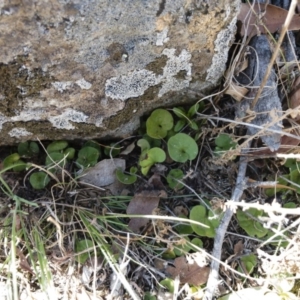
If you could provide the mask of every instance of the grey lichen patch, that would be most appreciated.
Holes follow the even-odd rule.
[[[190,63],[191,55],[187,50],[183,49],[177,57],[175,54],[176,49],[164,49],[163,54],[167,55],[169,58],[164,69],[163,75],[159,76],[158,82],[162,83],[162,87],[159,92],[158,97],[162,96],[170,91],[178,91],[183,89],[189,86],[189,82],[191,81],[191,70],[192,64]],[[185,71],[187,75],[184,80],[176,80],[176,76],[180,71]]]
[[[3,124],[4,124],[9,121],[9,118],[8,118],[4,115],[1,113],[0,114],[0,130],[2,130]]]
[[[84,123],[88,120],[88,116],[81,112],[73,109],[68,108],[61,114],[57,116],[49,117],[49,120],[55,128],[64,129],[70,130],[75,128],[72,124],[71,122],[78,123]]]
[[[53,80],[48,73],[43,72],[41,68],[36,68],[31,70],[26,67],[27,60],[27,56],[19,56],[14,60],[8,63],[9,64],[0,63],[0,99],[1,97],[0,106],[0,112],[8,116],[14,116],[18,114],[22,108],[22,104],[19,102],[26,101],[27,96],[28,97],[38,96],[41,91],[48,87]]]
[[[7,133],[12,137],[16,137],[17,138],[21,137],[32,136],[32,133],[28,131],[24,128],[14,127],[16,128],[14,128]]]
[[[100,135],[105,136],[106,129],[99,128],[92,124],[87,124],[81,123],[76,124],[76,128],[72,130],[68,130],[53,128],[51,123],[47,121],[37,123],[33,121],[28,122],[22,122],[8,123],[4,124],[1,134],[7,135],[6,145],[11,144],[22,141],[34,138],[54,140],[60,139],[73,139],[76,137],[82,139],[86,139],[95,138]],[[32,138],[28,136],[13,136],[9,135],[9,132],[13,132],[14,128],[23,128],[32,134]]]
[[[129,74],[111,78],[106,81],[105,88],[105,92],[107,97],[114,99],[118,99],[125,100],[131,98],[137,97],[143,94],[145,90],[147,90],[150,86],[154,86],[156,83],[156,78],[155,74],[151,71],[145,70],[135,70]]]
[[[91,88],[92,86],[92,84],[83,78],[80,79],[74,82],[72,81],[56,81],[51,83],[54,88],[59,92],[62,93],[66,91],[71,90],[74,86],[74,84],[78,85],[81,89],[87,90]]]
[[[207,71],[207,75],[206,79],[214,84],[218,82],[220,78],[220,74],[224,72],[226,67],[226,63],[228,56],[229,47],[230,47],[233,40],[236,29],[236,18],[233,18],[233,19],[227,27],[227,28],[223,30],[217,35],[217,39],[215,41],[215,54],[213,57],[211,66]]]
[[[153,100],[153,95],[157,95],[159,90],[160,86],[152,86],[141,96],[137,99],[139,101],[127,101],[125,107],[122,111],[111,117],[103,122],[105,127],[110,130],[114,130],[118,128],[123,124],[134,121],[133,120],[133,116],[135,112],[136,115],[140,115],[140,111],[142,108],[142,111],[147,111],[147,107],[151,107],[151,103]],[[143,106],[140,106],[142,102]]]
[[[150,63],[146,65],[145,69],[151,71],[157,75],[162,75],[163,73],[164,67],[165,67],[168,60],[168,57],[165,55],[161,55],[161,56]]]
[[[52,86],[59,92],[62,93],[67,90],[71,88],[73,86],[73,82],[71,81],[54,81],[56,82],[52,82]]]
[[[29,122],[39,121],[38,124],[46,121],[47,123],[48,121],[52,124],[51,129],[56,128],[65,130],[69,130],[77,128],[72,123],[87,123],[89,116],[80,111],[69,108],[66,108],[63,112],[59,113],[54,116],[49,114],[43,109],[38,108],[34,109],[28,109],[21,111],[19,115],[10,117],[5,116],[5,115],[0,113],[0,131],[5,126],[19,122],[25,122],[26,124]],[[18,131],[14,130],[11,132],[14,134]],[[26,126],[21,126],[26,129]],[[19,136],[24,136],[23,134]],[[8,133],[12,131],[8,131]]]
[[[78,80],[75,83],[82,89],[87,90],[91,88],[92,86],[92,84],[84,79],[85,78],[82,78]]]
[[[105,92],[106,96],[115,99],[125,100],[131,98],[135,98],[143,95],[146,90],[152,86],[163,84],[158,94],[158,98],[170,91],[177,91],[182,89],[188,87],[189,83],[191,80],[191,62],[190,64],[191,55],[187,50],[183,49],[178,56],[175,55],[176,49],[166,49],[163,50],[162,55],[168,58],[165,63],[162,74],[156,74],[153,72],[145,69],[141,70],[136,70],[126,75],[111,78],[106,81],[105,88]],[[175,76],[181,71],[185,71],[187,76],[182,80],[177,80]]]
[[[163,46],[163,44],[168,42],[169,41],[168,34],[168,29],[167,27],[162,30],[162,31],[157,33],[157,34],[156,46]]]

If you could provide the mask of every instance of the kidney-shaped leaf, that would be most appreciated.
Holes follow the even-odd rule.
[[[165,152],[161,149],[157,147],[156,147],[149,149],[147,153],[148,154],[148,158],[152,160],[151,161],[159,163],[163,162],[166,158],[166,156]]]
[[[121,168],[117,168],[116,171],[116,176],[119,181],[124,184],[133,184],[137,179],[137,175],[134,174],[137,172],[137,168],[133,167],[131,167],[130,172],[131,173],[125,174]]]
[[[168,141],[168,148],[169,154],[172,159],[177,162],[186,162],[187,160],[191,160],[195,159],[198,153],[198,146],[194,139],[189,136],[186,134],[182,133],[178,133],[170,138]]]
[[[34,189],[39,190],[45,188],[50,181],[50,179],[48,175],[44,172],[41,171],[39,172],[32,173],[29,179],[30,183]]]
[[[171,113],[164,109],[157,109],[152,112],[152,113],[148,119],[147,118],[146,124],[147,134],[151,137],[157,139],[161,139],[167,136],[167,132],[171,129],[173,128],[174,122]]]

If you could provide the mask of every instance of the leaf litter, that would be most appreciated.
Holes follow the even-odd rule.
[[[240,11],[237,17],[241,24],[238,30],[241,36],[248,35],[249,37],[263,33],[264,34],[268,34],[268,32],[274,33],[280,30],[286,19],[288,12],[287,10],[271,4],[258,3],[254,4],[242,3],[241,2]],[[300,30],[300,15],[294,15],[290,24],[287,30]]]
[[[150,220],[143,216],[149,215],[153,215],[158,207],[159,202],[160,198],[166,198],[166,193],[163,184],[159,175],[154,174],[149,180],[148,184],[143,188],[140,192],[136,193],[128,205],[126,212],[129,215],[138,215],[130,219],[128,226],[133,232],[137,233],[141,233]],[[142,217],[138,217],[139,214]]]

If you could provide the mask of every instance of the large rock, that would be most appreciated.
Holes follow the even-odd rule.
[[[227,54],[235,33],[236,17],[240,0],[93,0],[0,0],[0,33],[0,144],[11,144],[22,140],[37,139],[59,139],[125,137],[138,127],[140,116],[159,106],[170,106],[195,101],[210,91],[219,81],[222,76],[227,58]]]

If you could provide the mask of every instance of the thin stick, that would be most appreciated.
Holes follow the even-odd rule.
[[[257,103],[258,100],[265,86],[270,74],[276,59],[280,50],[280,47],[282,43],[289,26],[290,23],[294,14],[297,3],[297,0],[293,0],[291,4],[285,21],[282,27],[281,33],[272,56],[266,72],[260,86],[254,99],[251,106],[251,109],[253,109]]]
[[[227,208],[219,226],[217,229],[216,234],[214,241],[214,246],[212,254],[213,259],[211,263],[210,269],[211,269],[207,283],[206,288],[207,286],[204,299],[207,300],[212,300],[216,289],[218,285],[219,269],[223,242],[226,231],[234,211],[230,208]],[[240,160],[239,170],[237,177],[236,185],[231,198],[234,203],[239,201],[246,186],[245,179],[245,175],[248,161],[246,156],[242,156]]]

